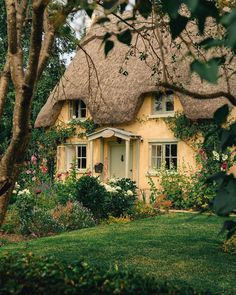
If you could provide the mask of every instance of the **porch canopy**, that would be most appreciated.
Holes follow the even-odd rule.
[[[103,150],[103,144],[102,142],[104,138],[108,138],[115,137],[125,140],[125,177],[128,178],[129,174],[130,154],[130,141],[133,140],[137,140],[137,139],[141,140],[141,136],[138,135],[132,132],[116,128],[108,127],[102,129],[88,135],[87,136],[90,146],[90,159],[91,163],[90,164],[92,168],[93,166],[93,141],[99,138],[101,138],[101,162],[103,162],[104,151]]]

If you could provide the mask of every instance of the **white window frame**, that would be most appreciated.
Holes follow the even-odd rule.
[[[176,145],[177,149],[177,153],[176,156],[172,156],[171,153],[171,148],[170,151],[170,156],[168,156],[169,162],[170,160],[169,164],[171,163],[171,159],[176,159],[176,170],[178,167],[178,142],[176,141],[168,141],[164,142],[156,141],[152,141],[150,142],[149,143],[149,172],[153,174],[157,173],[157,172],[161,167],[163,163],[164,160],[165,162],[167,157],[166,154],[166,146],[169,145]],[[153,155],[152,150],[154,146],[160,146],[161,148],[161,156],[157,156],[153,157]],[[157,159],[159,158],[160,160],[160,167],[153,167],[153,159]]]
[[[70,119],[74,119],[85,120],[87,117],[87,107],[85,103],[80,99],[76,99],[78,100],[73,100],[69,101],[69,117]],[[82,110],[85,110],[85,116],[82,116]],[[76,103],[78,103],[77,108],[76,110]],[[84,104],[84,106],[81,105]],[[78,115],[75,114],[77,113]]]
[[[173,92],[168,91],[165,93],[158,93],[154,94],[152,101],[152,106],[151,115],[148,117],[152,118],[163,117],[174,116],[174,96]],[[161,103],[162,109],[158,111],[158,110],[155,109],[155,101],[158,97],[161,98]],[[173,110],[167,110],[167,102],[171,100],[173,104]]]
[[[86,170],[88,166],[88,149],[87,144],[83,143],[79,144],[77,144],[75,145],[76,151],[76,169],[79,171],[86,171]],[[79,147],[85,147],[86,149],[86,154],[85,158],[82,154],[82,150],[81,152],[81,155],[79,155]],[[82,160],[85,159],[86,161],[86,166],[84,167],[82,167]],[[79,168],[79,159],[81,160],[81,164]]]

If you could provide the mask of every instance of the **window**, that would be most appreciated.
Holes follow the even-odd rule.
[[[75,148],[77,148],[76,153],[76,160],[77,168],[80,169],[86,169],[87,167],[87,147],[84,143],[83,145],[79,145]]]
[[[164,93],[156,93],[154,97],[153,106],[153,114],[158,114],[169,113],[174,112],[174,97],[173,93],[174,92],[168,91]]]
[[[166,168],[169,169],[170,169],[171,165],[175,168],[177,168],[177,143],[154,143],[152,144],[151,145],[151,169],[160,169],[163,163],[165,163]]]
[[[70,118],[76,118],[81,119],[86,118],[87,114],[87,109],[86,104],[81,100],[80,99],[76,100],[70,101]]]

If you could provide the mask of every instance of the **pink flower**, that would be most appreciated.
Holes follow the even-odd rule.
[[[36,181],[36,177],[34,177],[36,176],[32,177],[32,181],[36,182],[34,181]]]
[[[205,154],[205,150],[203,149],[199,149],[198,153],[201,154]]]
[[[40,194],[42,192],[40,188],[36,188],[35,191],[36,194]]]
[[[31,170],[26,170],[26,172],[25,170],[26,174],[31,174]]]
[[[88,176],[92,176],[92,172],[91,171],[87,171],[86,174]]]
[[[221,164],[221,171],[226,171],[227,167],[227,163],[225,162]]]
[[[47,173],[48,172],[48,168],[45,166],[40,166],[40,168],[42,172],[43,173]]]
[[[36,165],[37,162],[37,158],[34,154],[33,156],[32,154],[31,159],[32,164]]]

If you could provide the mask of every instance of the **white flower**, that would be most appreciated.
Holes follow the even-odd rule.
[[[212,152],[214,160],[219,161],[220,160],[220,156],[219,153],[218,153],[215,151]]]
[[[20,186],[16,181],[15,186],[16,189],[20,188]]]
[[[131,190],[127,190],[127,195],[129,196],[133,196],[133,192]]]
[[[228,155],[226,154],[222,154],[222,161],[226,161],[228,159]]]
[[[114,189],[118,190],[122,190],[120,186],[116,186],[116,188]]]
[[[30,193],[29,189],[25,189],[23,190],[18,192],[18,195],[24,195],[22,194],[30,195]]]
[[[15,190],[13,190],[12,193],[15,194],[18,192]]]

